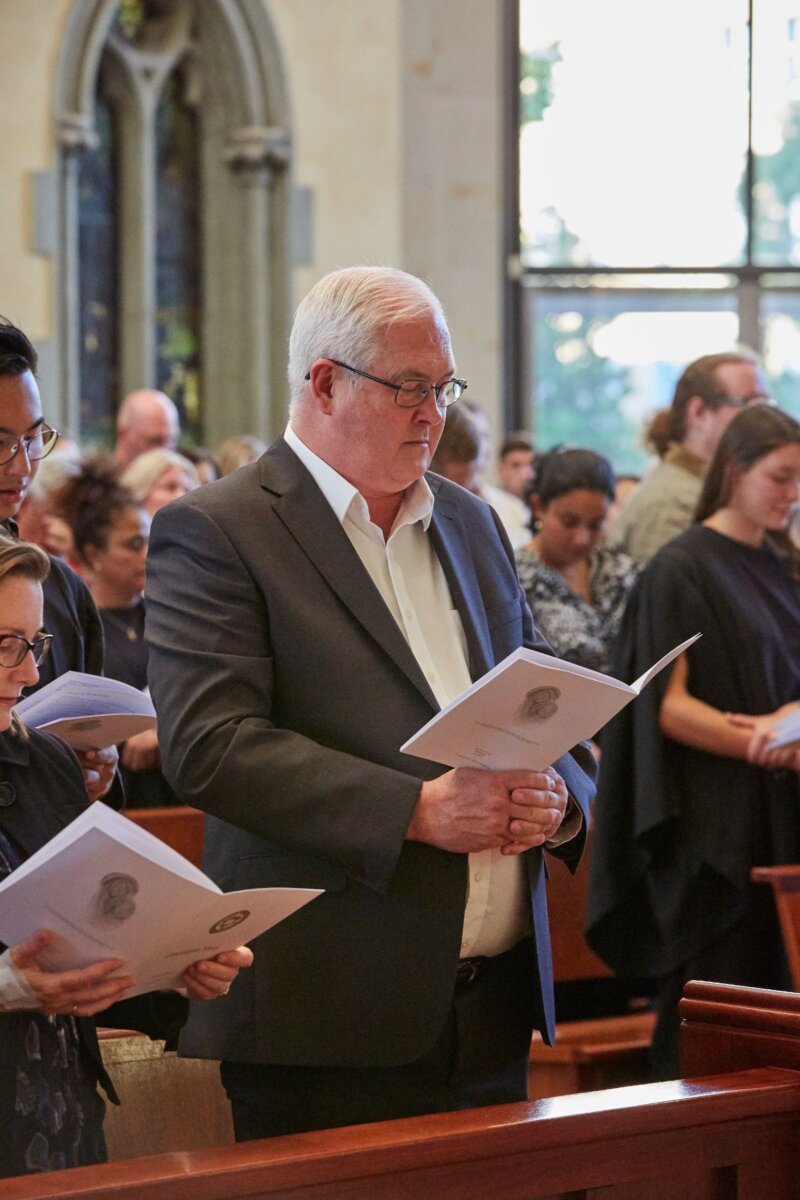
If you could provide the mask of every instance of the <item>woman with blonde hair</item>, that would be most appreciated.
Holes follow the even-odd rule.
[[[240,467],[256,461],[267,449],[266,443],[251,435],[239,435],[230,437],[223,442],[218,449],[215,456],[219,469],[220,477],[230,474]]]
[[[104,1105],[96,1089],[99,1082],[112,1100],[117,1098],[103,1067],[92,1017],[124,997],[133,980],[121,974],[122,960],[110,957],[80,970],[49,972],[43,962],[52,936],[47,930],[38,930],[28,940],[0,954],[0,1177],[90,1164],[106,1159],[102,1127]],[[43,632],[42,584],[50,568],[48,556],[36,545],[0,536],[0,769],[4,799],[0,809],[0,879],[9,875],[83,810],[88,803],[81,769],[70,748],[51,735],[24,727],[14,711],[24,689],[37,683],[39,665],[48,653],[52,636]],[[190,998],[201,1000],[224,994],[240,968],[250,964],[253,955],[244,947],[209,960],[197,962],[184,973],[183,981]]]
[[[133,460],[120,477],[121,484],[130,491],[136,501],[142,505],[151,517],[168,502],[185,494],[198,486],[198,476],[194,465],[180,453],[163,448],[157,448],[145,452]]]

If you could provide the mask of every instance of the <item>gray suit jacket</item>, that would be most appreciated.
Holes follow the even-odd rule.
[[[204,867],[223,890],[274,885],[324,887],[324,895],[256,941],[254,968],[241,974],[227,999],[194,1007],[181,1047],[189,1054],[242,1061],[330,1065],[387,1065],[411,1061],[431,1047],[446,1020],[458,957],[467,883],[467,857],[403,839],[423,780],[438,776],[444,767],[400,754],[398,747],[439,709],[408,645],[314,480],[281,438],[259,461],[164,508],[153,522],[148,565],[147,612],[151,689],[157,707],[165,773],[181,799],[208,812]],[[492,509],[457,486],[430,475],[436,498],[430,534],[465,629],[474,679],[522,643],[542,648],[518,584],[512,554]],[[527,853],[539,970],[531,985],[537,1024],[552,1037],[552,986],[542,854]],[[594,760],[583,746],[556,764],[586,817]],[[564,857],[576,862],[583,836],[564,846]]]

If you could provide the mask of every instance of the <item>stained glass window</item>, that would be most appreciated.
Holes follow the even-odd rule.
[[[79,198],[78,228],[79,232],[80,430],[82,438],[106,444],[110,439],[117,392],[118,308],[117,269],[118,228],[117,165],[117,128],[113,109],[99,88],[95,101],[95,126],[98,142],[95,149],[84,151],[79,162],[78,194]]]
[[[156,279],[157,297],[157,349],[156,382],[175,402],[181,415],[182,429],[196,441],[203,441],[200,405],[201,221],[199,148],[196,112],[186,101],[183,72],[179,69],[172,73],[165,86],[156,116],[157,196]]]

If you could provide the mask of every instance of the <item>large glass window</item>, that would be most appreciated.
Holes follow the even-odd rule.
[[[522,344],[509,393],[509,423],[531,427],[541,448],[565,441],[589,445],[609,455],[619,470],[640,471],[647,458],[640,436],[650,412],[669,403],[677,374],[695,357],[745,344],[763,354],[776,399],[800,415],[800,275],[794,275],[800,262],[800,0],[651,0],[645,10],[634,0],[518,0],[514,44],[518,59],[518,219],[510,224],[511,308]]]

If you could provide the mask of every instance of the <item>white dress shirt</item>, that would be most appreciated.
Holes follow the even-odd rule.
[[[370,517],[367,503],[357,489],[301,442],[289,423],[284,436],[287,443],[310,472],[342,526],[406,640],[441,707],[445,707],[471,685],[465,635],[460,617],[453,604],[444,573],[427,533],[434,505],[434,496],[424,478],[407,489],[388,539]],[[496,955],[512,947],[531,931],[530,903],[524,860],[519,856],[504,856],[496,848],[469,855],[469,880],[460,957]]]

